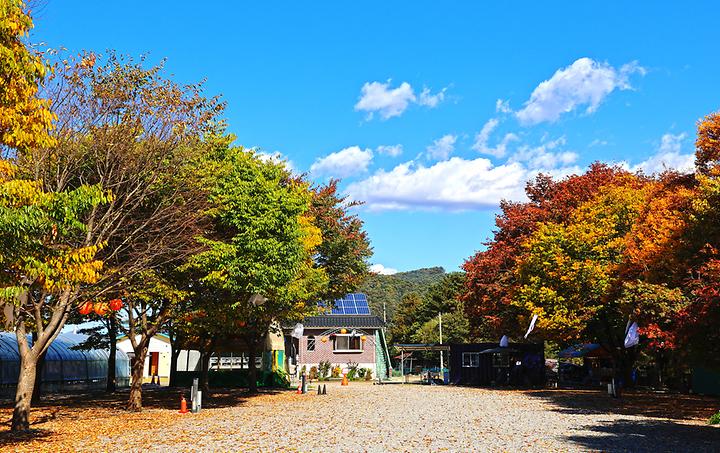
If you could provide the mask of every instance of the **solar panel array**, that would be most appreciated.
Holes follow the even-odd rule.
[[[361,293],[346,294],[343,298],[335,300],[330,314],[335,315],[371,315],[366,295]],[[321,308],[324,304],[320,304]]]

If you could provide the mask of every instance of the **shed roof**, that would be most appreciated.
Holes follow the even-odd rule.
[[[304,328],[339,328],[343,327],[350,328],[381,328],[386,325],[378,316],[372,315],[320,315],[305,318],[303,322]]]

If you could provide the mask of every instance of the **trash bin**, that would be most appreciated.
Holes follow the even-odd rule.
[[[445,385],[449,384],[449,370],[445,369],[443,371],[443,381]]]

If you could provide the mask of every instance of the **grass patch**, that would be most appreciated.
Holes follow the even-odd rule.
[[[720,424],[720,411],[710,417],[708,423],[712,425]]]

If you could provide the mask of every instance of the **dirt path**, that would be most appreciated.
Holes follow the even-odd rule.
[[[101,412],[94,418],[83,423],[76,413],[75,430],[83,427],[71,444],[73,449],[84,451],[357,451],[440,451],[718,451],[720,447],[720,429],[702,424],[718,399],[682,399],[644,395],[631,396],[619,402],[597,392],[541,391],[531,392],[398,384],[378,386],[354,382],[347,388],[331,382],[326,396],[281,392],[249,398],[238,398],[198,414],[181,416],[170,410],[153,409],[141,414],[114,413],[117,418]],[[40,446],[51,450],[67,442],[68,433],[59,436],[57,432],[38,443],[14,443],[15,448]],[[52,420],[44,429],[53,430]]]

